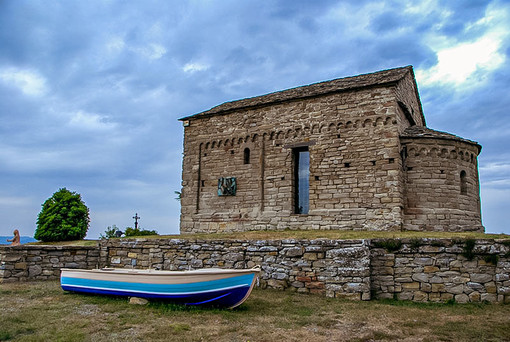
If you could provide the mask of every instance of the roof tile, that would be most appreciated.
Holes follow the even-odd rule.
[[[407,66],[349,77],[341,78],[323,82],[298,87],[254,97],[224,103],[200,113],[180,119],[185,120],[195,117],[201,117],[222,114],[236,110],[283,102],[296,99],[305,98],[353,89],[385,84],[396,82],[402,79],[408,72],[412,71],[412,66]]]
[[[454,140],[468,143],[473,144],[478,146],[479,150],[481,150],[481,146],[477,142],[462,138],[458,136],[448,133],[431,129],[426,127],[420,126],[412,126],[403,131],[400,137],[405,138],[429,138],[449,140]]]

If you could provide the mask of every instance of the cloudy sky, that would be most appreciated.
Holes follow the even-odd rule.
[[[43,202],[62,186],[80,193],[90,210],[91,220],[88,238],[97,238],[109,225],[132,226],[134,213],[139,213],[141,227],[165,234],[178,233],[179,207],[174,192],[180,189],[183,130],[178,118],[206,110],[222,102],[254,96],[311,83],[413,64],[428,126],[479,142],[484,147],[479,158],[483,222],[488,232],[510,233],[507,216],[510,211],[510,4],[506,1],[401,1],[393,0],[305,1],[291,0],[281,1],[239,0],[203,1],[102,1],[0,0],[0,235],[10,235],[15,227],[24,235],[33,235],[36,219]]]

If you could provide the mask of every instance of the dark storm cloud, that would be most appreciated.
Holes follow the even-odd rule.
[[[90,237],[94,238],[109,225],[128,226],[135,211],[142,215],[142,223],[163,233],[177,233],[179,207],[173,192],[180,189],[182,140],[182,128],[177,118],[206,110],[223,102],[335,78],[411,64],[421,71],[431,70],[438,62],[437,48],[430,43],[442,38],[456,44],[483,37],[488,29],[483,25],[473,25],[483,18],[488,9],[508,9],[504,2],[471,1],[467,3],[454,2],[354,1],[282,1],[274,2],[244,1],[147,1],[141,2],[107,1],[23,1],[0,1],[0,119],[3,123],[0,127],[0,200],[2,213],[14,213],[0,230],[7,235],[17,225],[30,236],[41,203],[60,187],[65,186],[81,193],[91,208],[92,222]],[[431,84],[418,80],[426,117],[433,128],[452,132],[480,142],[485,146],[481,158],[481,177],[490,190],[509,180],[504,174],[509,134],[506,90],[510,82],[506,63],[493,72],[479,74],[490,79],[483,85],[469,92],[451,85]],[[491,225],[498,228],[494,204],[501,194],[492,189],[488,200]],[[504,48],[508,56],[508,43]]]

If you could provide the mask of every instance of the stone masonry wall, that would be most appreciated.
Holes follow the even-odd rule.
[[[397,100],[403,105],[408,112],[415,124],[419,126],[424,126],[426,125],[424,117],[423,117],[421,105],[416,84],[412,78],[406,77],[399,82],[396,86],[396,91],[395,91]],[[401,132],[410,125],[409,119],[404,120],[399,120],[399,132]],[[401,110],[403,108],[398,108]]]
[[[103,253],[108,259],[108,264],[113,267],[152,268],[170,270],[186,270],[204,268],[250,268],[259,264],[262,270],[259,280],[259,286],[265,288],[288,289],[303,293],[315,293],[335,297],[346,297],[359,300],[370,300],[369,247],[365,240],[329,240],[325,239],[309,240],[262,240],[251,241],[241,240],[227,241],[221,240],[137,239],[135,240],[111,240],[103,244]]]
[[[510,303],[510,240],[501,241],[487,240],[466,240],[458,241],[447,239],[404,239],[400,248],[395,251],[388,251],[389,246],[393,245],[383,241],[372,241],[371,256],[371,290],[374,298],[395,298],[402,300],[441,302],[445,302],[453,300],[460,303],[485,301]]]
[[[0,283],[16,281],[58,279],[62,267],[88,269],[107,266],[119,268],[152,268],[170,270],[183,270],[205,268],[249,268],[259,264],[262,269],[258,285],[263,288],[270,288],[359,300],[369,300],[373,298],[396,298],[402,300],[444,302],[452,300],[459,302],[478,302],[482,301],[510,303],[510,240],[464,240],[438,239],[342,240],[319,239],[313,240],[198,240],[176,239],[113,239],[103,241],[96,247],[58,246],[38,246],[0,247]]]
[[[71,268],[90,269],[103,266],[99,257],[100,254],[97,246],[52,246],[30,245],[22,245],[20,246],[0,246],[0,283],[5,282],[27,281],[57,279],[60,277],[60,268]]]
[[[407,156],[404,167],[405,183],[404,230],[466,231],[484,231],[481,220],[478,167],[477,163],[478,149],[474,144],[470,144],[460,141],[436,139],[412,139],[406,138],[401,140],[407,149]]]
[[[265,229],[339,229],[400,230],[402,225],[403,192],[398,121],[399,108],[394,87],[374,87],[294,101],[204,118],[191,119],[185,130],[181,208],[181,233],[214,232]],[[310,208],[307,215],[294,214],[294,185],[293,148],[307,147],[310,153],[309,202]],[[237,196],[217,196],[217,189],[219,177],[237,177]],[[401,95],[406,91],[399,89],[401,101],[414,97],[414,87],[407,96]],[[247,147],[250,151],[250,163],[244,164],[244,152]],[[417,107],[416,103],[408,103],[410,108]]]

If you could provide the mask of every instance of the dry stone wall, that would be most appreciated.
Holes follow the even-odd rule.
[[[289,239],[283,240],[137,239],[113,239],[102,241],[97,247],[36,246],[0,247],[0,282],[58,279],[61,267],[89,269],[106,266],[121,268],[152,268],[168,270],[187,270],[203,268],[249,268],[259,264],[262,269],[257,286],[357,300],[367,300],[381,298],[394,298],[402,300],[444,302],[499,302],[510,303],[510,240],[397,239],[385,240],[333,240],[327,239],[305,240]]]
[[[186,270],[204,268],[250,268],[259,264],[263,270],[259,279],[259,287],[266,288],[287,289],[303,293],[313,293],[336,297],[346,297],[359,300],[370,300],[370,288],[369,284],[370,272],[370,263],[368,242],[363,240],[329,240],[325,239],[311,240],[257,240],[253,241],[239,240],[230,241],[218,240],[201,240],[161,239],[138,240],[111,240],[103,244],[103,254],[107,256],[109,265],[115,267],[151,268],[170,270]]]
[[[375,298],[394,298],[402,300],[441,302],[453,301],[462,303],[487,301],[510,303],[510,240],[501,241],[487,240],[464,240],[458,241],[446,239],[404,239],[406,240],[372,241],[371,258],[371,285],[372,293]],[[403,244],[396,250],[392,251],[392,247],[399,242]]]
[[[97,246],[49,246],[27,245],[19,246],[0,246],[0,283],[5,282],[28,281],[58,279],[60,276],[60,268],[71,268],[90,269],[103,266],[99,257],[100,254]]]

